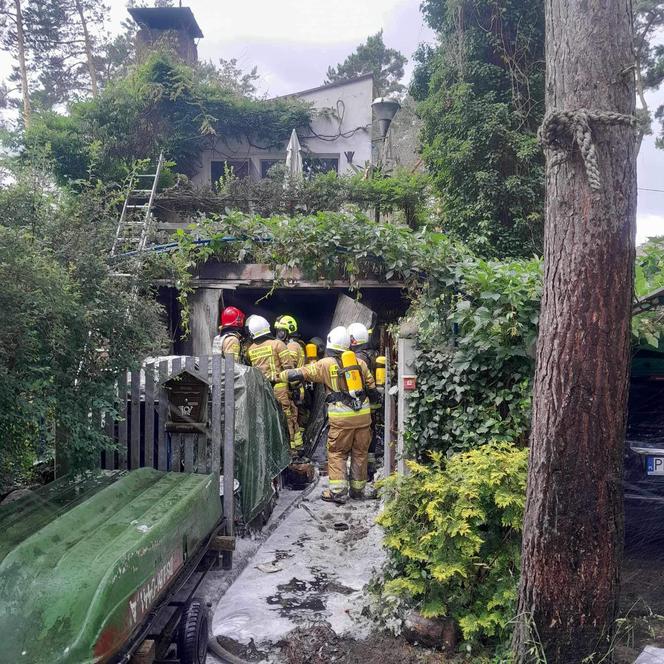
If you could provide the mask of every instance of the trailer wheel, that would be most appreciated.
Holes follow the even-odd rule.
[[[206,606],[200,599],[192,599],[185,609],[180,624],[180,630],[178,646],[178,653],[181,664],[205,664],[206,659],[208,636],[208,615]]]

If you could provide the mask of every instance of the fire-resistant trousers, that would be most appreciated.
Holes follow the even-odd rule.
[[[357,491],[363,490],[367,482],[367,473],[368,451],[371,440],[371,427],[367,426],[356,428],[343,428],[336,426],[331,420],[328,435],[328,470],[330,490],[335,493],[345,494],[348,490],[349,484],[346,471],[348,456],[351,460],[350,475],[350,488]]]
[[[290,445],[291,449],[299,449],[302,445],[302,435],[297,420],[298,418],[297,409],[291,399],[288,387],[284,384],[279,384],[274,386],[274,394],[283,411],[286,418],[289,434]]]

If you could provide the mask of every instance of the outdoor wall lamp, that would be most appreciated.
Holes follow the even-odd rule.
[[[381,140],[385,140],[391,123],[396,114],[400,108],[400,103],[396,99],[392,99],[385,97],[378,97],[372,103],[372,108],[376,119],[378,123],[378,127]]]

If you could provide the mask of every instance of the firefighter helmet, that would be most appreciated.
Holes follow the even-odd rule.
[[[347,329],[343,326],[338,326],[331,330],[329,334],[328,333],[326,348],[330,350],[342,352],[348,350],[350,346],[350,338]]]
[[[233,306],[229,306],[224,309],[221,315],[221,327],[235,327],[240,328],[244,326],[245,322],[245,314],[239,309]]]
[[[276,330],[282,330],[286,331],[290,335],[295,334],[298,329],[297,322],[293,316],[287,315],[282,315],[277,318],[275,322],[274,326]]]
[[[271,331],[269,323],[264,317],[257,315],[251,315],[247,321],[247,326],[250,336],[254,339],[270,334]]]
[[[350,347],[367,344],[369,341],[369,331],[363,324],[359,323],[353,323],[348,327],[348,331],[350,338]]]

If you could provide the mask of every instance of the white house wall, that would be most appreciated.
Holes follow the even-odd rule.
[[[367,162],[371,162],[372,146],[372,123],[373,79],[369,76],[340,84],[335,84],[292,95],[312,103],[315,110],[330,112],[314,116],[310,129],[299,129],[298,134],[305,156],[320,158],[337,158],[339,174],[350,174],[354,172],[349,157],[356,167],[363,168]],[[194,184],[201,185],[210,184],[212,162],[229,160],[247,162],[249,175],[253,179],[261,178],[261,161],[266,160],[285,160],[288,140],[284,141],[283,149],[262,149],[256,145],[251,145],[246,139],[238,140],[218,137],[213,148],[205,151],[201,154],[199,171],[191,178]]]

